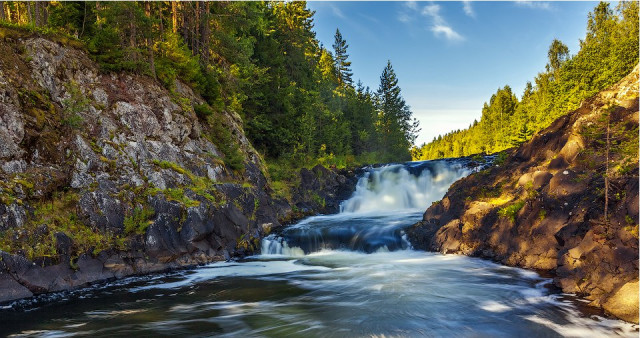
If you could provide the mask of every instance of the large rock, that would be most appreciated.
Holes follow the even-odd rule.
[[[440,203],[436,203],[426,210],[422,221],[409,228],[408,235],[413,246],[420,249],[485,257],[510,265],[549,271],[555,275],[554,282],[566,292],[577,294],[591,300],[591,305],[601,307],[609,313],[631,322],[638,323],[638,179],[637,154],[631,160],[637,165],[627,174],[611,173],[612,186],[609,196],[608,220],[604,220],[604,179],[602,173],[596,174],[590,163],[600,163],[606,159],[593,149],[598,143],[584,138],[582,132],[585,127],[597,122],[606,105],[612,102],[617,105],[610,116],[612,125],[637,127],[638,105],[638,66],[632,73],[609,90],[585,101],[579,109],[560,118],[520,147],[511,151],[504,164],[471,175],[453,184]],[[612,159],[621,157],[619,153],[611,152]]]
[[[12,247],[12,254],[0,252],[0,303],[40,293],[81,287],[98,281],[195,265],[254,253],[259,248],[260,238],[280,225],[278,218],[292,209],[286,202],[272,200],[261,158],[245,136],[240,116],[233,112],[221,112],[220,121],[228,129],[243,155],[244,170],[235,172],[226,166],[211,127],[197,118],[192,107],[205,101],[187,85],[177,80],[171,92],[150,77],[121,73],[103,74],[84,51],[40,38],[28,38],[2,42],[0,47],[0,157],[0,235],[11,233],[15,241],[45,240],[47,249],[56,253],[50,257],[33,257],[33,262],[24,257],[28,254]],[[318,166],[310,173],[321,178],[315,183],[309,181],[301,191],[304,203],[320,201],[311,197],[308,189],[320,188],[323,205],[311,204],[309,211],[336,209],[345,177]]]

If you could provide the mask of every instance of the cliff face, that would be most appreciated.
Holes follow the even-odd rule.
[[[504,162],[456,182],[441,201],[428,208],[421,222],[414,225],[408,233],[412,244],[419,249],[486,257],[509,265],[551,271],[556,275],[554,282],[566,292],[578,294],[592,300],[592,304],[628,321],[638,323],[638,66],[632,73],[612,88],[584,102],[579,109],[559,119],[528,142],[511,152]],[[608,220],[604,219],[605,192],[605,176],[609,177]],[[610,141],[607,153],[607,112]],[[607,175],[606,164],[608,158],[610,167]]]
[[[215,119],[196,116],[194,109],[205,102],[183,83],[176,81],[172,90],[167,90],[149,77],[118,73],[102,74],[84,51],[46,39],[3,32],[0,50],[0,302],[26,297],[39,293],[69,289],[97,281],[227,259],[256,251],[261,238],[279,224],[278,219],[291,219],[291,209],[285,200],[274,204],[260,157],[245,137],[240,117],[232,112],[217,114]],[[229,158],[221,149],[235,149],[242,159],[242,169],[225,164]]]

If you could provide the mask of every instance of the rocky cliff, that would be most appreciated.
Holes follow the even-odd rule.
[[[197,109],[206,110],[204,100],[179,80],[168,90],[150,77],[121,73],[103,74],[77,43],[74,48],[67,42],[31,36],[3,28],[0,46],[0,302],[83,286],[88,283],[194,265],[251,253],[258,249],[259,239],[280,225],[280,220],[290,220],[298,216],[285,200],[274,202],[261,158],[244,135],[241,118],[232,112],[196,114]],[[307,214],[334,203],[347,180],[342,176],[322,168],[303,175],[310,186],[300,188],[301,196],[309,196],[308,188],[319,188],[323,199],[308,207]],[[242,164],[229,165],[233,156],[241,158]]]
[[[638,323],[638,66],[632,73],[613,87],[583,102],[580,108],[558,119],[554,123],[490,168],[456,182],[441,201],[429,207],[422,220],[409,230],[410,239],[415,248],[489,258],[508,265],[549,271],[555,275],[554,282],[566,292],[577,294],[591,300],[591,304],[627,321]]]

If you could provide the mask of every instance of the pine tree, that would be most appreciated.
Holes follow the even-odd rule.
[[[390,61],[388,61],[387,65],[384,69],[380,78],[380,85],[377,94],[378,108],[380,112],[380,125],[382,137],[382,146],[387,154],[395,152],[401,153],[405,152],[408,154],[409,148],[414,142],[419,130],[418,125],[418,121],[413,118],[410,109],[401,95],[401,90],[398,84],[397,78]]]
[[[346,42],[343,38],[339,30],[340,29],[336,29],[335,37],[335,41],[333,45],[334,53],[335,67],[337,72],[336,76],[338,79],[340,85],[347,85],[352,86],[353,82],[352,79],[351,62],[347,61],[348,57],[347,50],[348,46]]]

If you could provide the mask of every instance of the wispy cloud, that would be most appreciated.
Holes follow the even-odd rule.
[[[398,19],[400,22],[407,23],[413,20],[412,16],[406,13],[404,13],[402,12],[398,14]]]
[[[422,15],[431,17],[432,18],[438,23],[438,21],[443,21],[443,20],[439,13],[440,9],[440,5],[432,3],[425,6],[422,11]]]
[[[520,0],[516,0],[515,3],[517,6],[537,9],[548,10],[552,10],[553,8],[549,2],[543,1],[538,1]]]
[[[418,5],[417,1],[406,1],[404,4],[405,8],[406,6],[407,8],[415,11],[418,10]]]
[[[464,40],[464,37],[455,31],[445,20],[440,13],[441,6],[434,3],[430,3],[424,7],[422,11],[422,15],[427,17],[431,19],[432,23],[430,29],[436,37],[443,37],[450,41],[460,41]]]
[[[470,17],[475,18],[475,13],[472,6],[471,1],[470,1],[466,0],[468,1],[463,1],[463,9],[466,15]]]
[[[442,25],[433,25],[435,26],[431,27],[431,31],[438,37],[440,36],[444,37],[448,40],[453,41],[460,41],[465,39],[458,33],[454,31],[451,27]]]
[[[342,11],[341,10],[341,9],[336,6],[332,4],[331,3],[330,7],[334,15],[340,18],[341,19],[346,19],[346,17]]]
[[[358,15],[374,23],[378,24],[381,22],[376,18],[362,13],[358,13]]]

